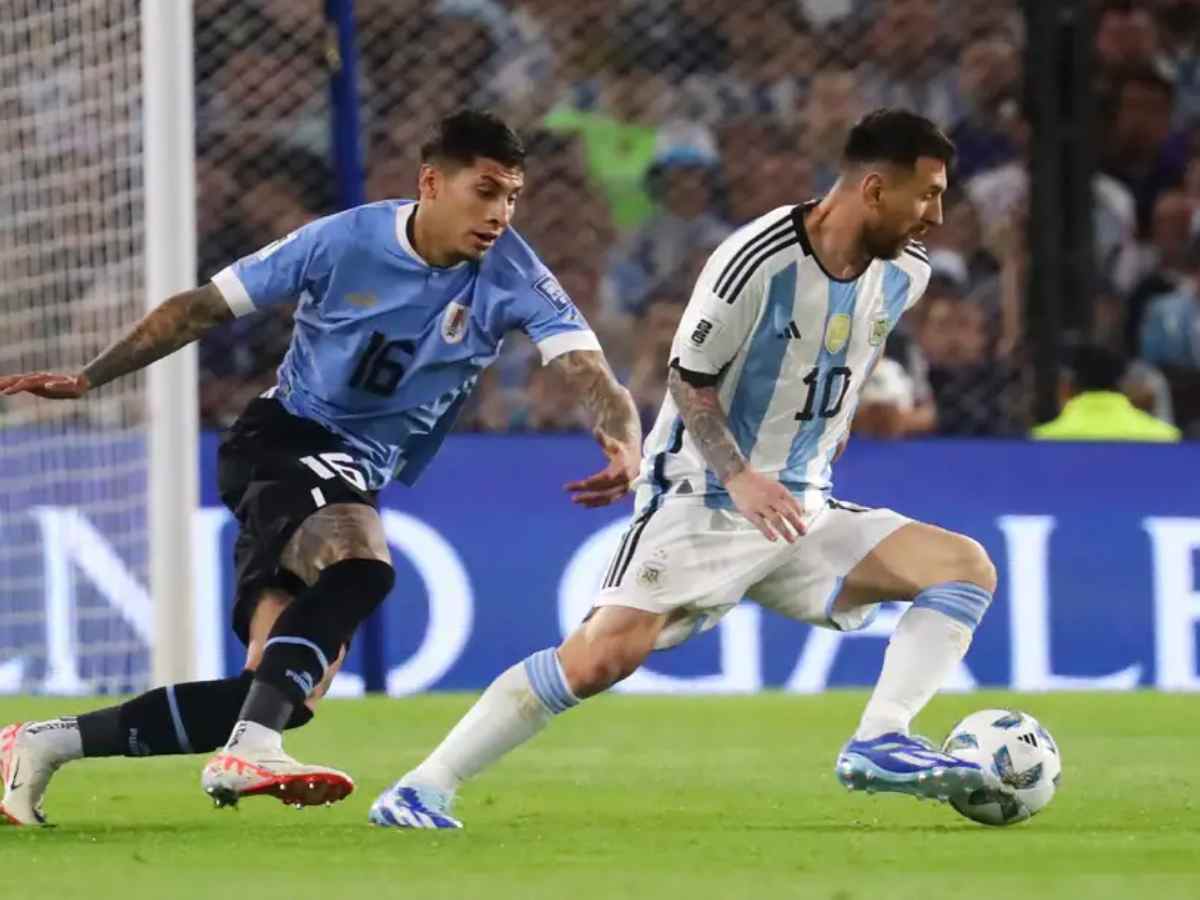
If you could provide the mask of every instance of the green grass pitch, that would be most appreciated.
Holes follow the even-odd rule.
[[[329,702],[313,724],[289,735],[288,748],[300,759],[342,766],[357,778],[358,791],[339,806],[295,811],[269,799],[247,799],[237,811],[213,809],[198,787],[201,757],[86,761],[60,771],[47,798],[53,829],[0,828],[0,895],[18,898],[235,898],[241,900],[368,897],[592,900],[618,898],[889,898],[976,900],[1026,898],[1194,900],[1200,896],[1200,815],[1193,792],[1200,786],[1200,719],[1194,697],[1152,694],[956,695],[938,697],[921,718],[918,729],[938,738],[964,713],[991,706],[1017,706],[1039,717],[1060,742],[1065,764],[1063,788],[1053,804],[1032,822],[993,830],[960,818],[946,805],[920,804],[908,797],[848,795],[833,779],[832,763],[866,699],[860,692],[823,695],[696,698],[605,696],[561,717],[547,732],[467,788],[456,809],[468,826],[464,833],[388,831],[369,827],[364,816],[375,794],[422,756],[470,704],[463,694]],[[52,699],[0,699],[0,722],[78,711],[91,705]]]

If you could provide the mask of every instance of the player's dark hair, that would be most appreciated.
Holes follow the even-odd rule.
[[[493,159],[507,167],[523,169],[525,164],[526,148],[520,137],[499,117],[484,111],[466,109],[451,114],[440,121],[435,132],[421,147],[421,163],[455,164],[469,167],[480,157]]]
[[[913,168],[920,157],[929,157],[941,160],[948,169],[952,168],[956,152],[953,142],[929,119],[903,109],[882,108],[869,113],[851,129],[844,148],[842,160],[844,165],[858,165],[878,163],[888,163],[908,168]]]
[[[1117,391],[1127,368],[1126,360],[1120,355],[1103,347],[1092,345],[1080,345],[1071,353],[1068,367],[1076,390],[1081,392],[1090,391]]]

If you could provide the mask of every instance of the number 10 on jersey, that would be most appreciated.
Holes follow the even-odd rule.
[[[828,370],[822,379],[820,369],[815,366],[802,381],[808,388],[804,407],[795,417],[796,421],[808,422],[817,417],[828,418],[835,416],[841,411],[844,400],[849,390],[852,377],[852,369],[842,366],[837,366]],[[823,382],[823,388],[819,411],[814,411],[818,389]]]

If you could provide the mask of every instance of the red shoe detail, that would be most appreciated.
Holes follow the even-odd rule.
[[[9,775],[11,764],[11,754],[15,746],[16,740],[23,723],[16,723],[5,727],[0,733],[0,782],[6,790],[9,780]]]
[[[239,776],[251,772],[264,780],[238,791],[238,797],[266,795],[274,797],[287,805],[311,806],[340,801],[354,791],[354,783],[347,778],[329,772],[282,775],[278,775],[267,769],[229,754],[220,754],[210,761],[210,766],[220,766],[224,771],[234,770]]]
[[[315,806],[339,801],[350,795],[354,789],[353,783],[346,778],[330,773],[311,773],[302,775],[274,776],[241,792],[241,796],[252,796],[261,795],[272,796],[287,805]]]
[[[5,809],[3,805],[0,805],[0,816],[2,816],[4,821],[8,824],[20,827],[23,827],[24,823],[23,823],[13,816]]]

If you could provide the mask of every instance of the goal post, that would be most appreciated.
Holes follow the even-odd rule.
[[[150,593],[153,610],[152,674],[155,684],[193,679],[196,675],[194,612],[195,568],[192,531],[199,500],[199,445],[196,348],[193,344],[150,366],[147,375],[148,502],[147,515]],[[141,4],[144,207],[145,246],[144,251],[146,306],[151,309],[171,295],[196,286],[195,149],[192,0],[160,0]]]

